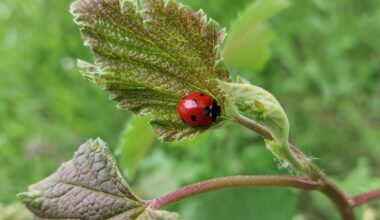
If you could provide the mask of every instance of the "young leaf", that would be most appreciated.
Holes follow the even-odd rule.
[[[251,119],[264,126],[271,132],[274,139],[280,144],[287,143],[289,132],[289,123],[285,112],[280,104],[272,94],[262,88],[252,85],[244,79],[239,77],[236,83],[232,83],[219,81],[219,86],[221,90],[230,104],[230,107],[225,107],[232,115],[237,113],[232,112],[235,108]]]
[[[137,5],[136,0],[76,0],[71,7],[71,11],[83,35],[86,45],[90,46],[95,56],[95,65],[80,61],[79,66],[86,77],[93,82],[101,86],[110,93],[110,97],[117,102],[120,107],[129,109],[137,114],[144,113],[151,113],[154,117],[152,124],[160,138],[167,141],[184,138],[190,138],[200,131],[200,128],[193,128],[181,121],[176,112],[176,105],[181,98],[192,91],[202,91],[216,98],[219,103],[224,102],[216,86],[216,79],[227,80],[229,76],[226,69],[221,61],[220,46],[225,36],[224,29],[219,28],[215,22],[207,18],[203,11],[194,12],[189,8],[173,0],[141,0],[141,8]]]
[[[289,131],[289,124],[287,116],[281,105],[272,94],[262,88],[253,85],[243,78],[238,78],[236,83],[232,83],[219,81],[219,86],[226,100],[225,105],[226,114],[233,118],[241,118],[241,114],[249,118],[246,120],[252,120],[266,128],[271,134],[273,138],[273,141],[266,140],[267,147],[278,159],[283,160],[289,163],[298,171],[304,173],[308,172],[306,164],[303,162],[298,160],[292,152],[291,152],[288,141]]]
[[[247,7],[231,25],[231,30],[226,40],[226,44],[223,53],[226,63],[230,66],[235,68],[256,71],[260,71],[271,57],[270,45],[273,40],[275,35],[268,25],[268,20],[270,17],[283,10],[288,6],[288,2],[284,0],[257,0]]]
[[[65,163],[52,175],[34,185],[30,186],[28,191],[18,195],[27,208],[37,216],[42,218],[55,219],[102,219],[125,220],[139,219],[141,216],[145,216],[147,211],[146,206],[147,202],[140,199],[134,195],[131,189],[121,176],[112,157],[106,144],[100,139],[90,140],[80,146],[73,159]],[[149,219],[159,220],[160,218],[153,217]]]
[[[152,129],[149,125],[149,121],[151,120],[151,116],[136,116],[138,117],[133,117],[129,120],[123,133],[121,139],[117,148],[117,154],[119,158],[120,167],[122,168],[123,173],[125,173],[128,178],[133,178],[139,162],[151,146],[156,138],[156,137]]]

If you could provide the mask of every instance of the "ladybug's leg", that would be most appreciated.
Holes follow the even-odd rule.
[[[220,116],[221,112],[221,107],[217,104],[216,100],[214,100],[212,105],[211,112],[212,121],[215,122],[218,116]]]

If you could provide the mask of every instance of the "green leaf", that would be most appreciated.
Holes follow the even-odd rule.
[[[354,195],[364,193],[377,188],[380,186],[380,179],[372,176],[371,173],[371,168],[368,161],[365,157],[360,157],[357,162],[357,166],[352,170],[350,172],[346,177],[345,179],[341,181],[337,180],[338,184],[344,192],[350,195]]]
[[[260,71],[271,57],[270,45],[276,35],[270,28],[268,24],[268,19],[272,16],[288,7],[288,2],[284,0],[257,0],[247,7],[231,25],[231,30],[226,40],[226,44],[223,53],[226,63],[230,66],[235,68],[256,71]]]
[[[117,149],[118,160],[123,172],[128,178],[132,179],[134,176],[138,165],[140,161],[145,154],[152,145],[156,137],[153,131],[149,126],[150,116],[140,116],[136,117],[133,117],[129,120],[123,133]]]
[[[298,160],[295,155],[291,152],[288,141],[289,131],[289,124],[287,116],[281,105],[272,94],[260,87],[252,85],[246,80],[238,76],[236,84],[234,83],[219,81],[219,86],[225,98],[225,102],[226,106],[224,108],[229,117],[233,118],[238,121],[242,118],[247,121],[252,120],[264,127],[271,133],[273,140],[266,140],[266,146],[277,158],[286,162],[283,165],[287,166],[289,163],[296,170],[302,173],[307,173],[309,176],[309,170],[307,162]]]
[[[100,139],[90,140],[80,146],[73,159],[63,164],[55,173],[43,180],[29,187],[28,191],[20,194],[18,196],[28,209],[38,217],[52,219],[102,219],[125,220],[143,219],[147,212],[146,206],[147,202],[142,200],[135,196],[131,189],[121,176],[106,144]],[[161,218],[153,216],[151,219],[159,220]]]
[[[240,113],[234,112],[237,110],[241,112],[249,118],[255,121],[268,129],[272,134],[275,141],[281,144],[287,143],[289,134],[289,123],[285,112],[280,104],[272,94],[260,87],[252,85],[246,80],[238,76],[236,83],[232,83],[219,81],[219,86],[227,101],[225,102],[228,104],[225,108],[232,117]]]
[[[176,112],[176,105],[181,98],[192,91],[202,91],[216,98],[218,102],[223,103],[222,97],[216,86],[216,79],[227,80],[229,75],[221,60],[220,45],[223,41],[225,33],[215,22],[207,18],[202,11],[194,12],[189,8],[175,1],[153,0],[141,0],[141,7],[133,0],[76,0],[71,7],[71,11],[83,35],[86,45],[90,46],[95,56],[95,64],[89,64],[80,60],[78,64],[86,78],[101,86],[110,93],[111,99],[115,100],[121,108],[126,108],[137,114],[144,113],[149,113],[153,115],[152,125],[160,138],[167,141],[192,137],[202,129],[193,128],[181,121]]]

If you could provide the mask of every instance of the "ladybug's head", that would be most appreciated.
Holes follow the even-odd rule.
[[[220,117],[221,112],[221,108],[218,104],[216,100],[214,98],[211,110],[211,114],[212,120],[214,123],[219,115]]]

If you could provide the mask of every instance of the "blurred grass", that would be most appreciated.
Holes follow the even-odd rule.
[[[278,97],[288,114],[291,126],[291,139],[307,153],[317,158],[316,162],[329,174],[334,175],[347,192],[354,193],[359,189],[378,184],[380,173],[380,62],[380,2],[376,0],[310,0],[290,0],[290,7],[271,19],[271,29],[277,36],[272,46],[272,58],[261,71],[231,68],[233,75],[241,75],[272,92]],[[129,112],[117,109],[104,92],[84,80],[75,66],[75,58],[92,60],[88,49],[82,46],[80,35],[68,11],[70,0],[1,0],[0,6],[0,203],[9,204],[16,200],[15,194],[24,190],[27,186],[50,174],[61,162],[70,158],[79,144],[91,137],[100,136],[115,148]],[[261,139],[245,129],[230,125],[201,135],[195,140],[171,144],[156,142],[139,164],[135,178],[129,179],[140,195],[149,198],[188,183],[222,175],[284,173],[266,150]],[[287,190],[231,190],[224,192],[218,192],[169,207],[180,212],[184,219],[231,219],[232,215],[238,219],[278,219],[286,219],[298,215],[293,219],[336,219],[334,212],[325,200]],[[195,8],[203,8],[207,14],[228,28],[233,20],[251,1],[245,0],[183,0]],[[354,178],[349,175],[351,170],[357,173],[359,168],[364,175],[359,175],[357,183],[350,184]],[[238,52],[235,56],[250,57],[250,52]],[[361,163],[357,166],[359,157],[368,162],[365,166]],[[379,201],[370,204],[379,212]]]

